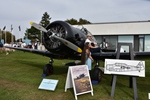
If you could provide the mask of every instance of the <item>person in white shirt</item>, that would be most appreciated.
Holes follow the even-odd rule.
[[[100,47],[104,49],[108,48],[108,43],[106,41],[105,37],[103,37],[103,40],[101,44],[100,43]]]
[[[9,48],[5,48],[6,55],[8,55],[10,50]],[[5,43],[4,46],[9,46],[9,44],[7,43]]]
[[[97,44],[91,41],[91,34],[87,34],[87,40],[86,38],[85,43],[89,42],[89,45],[91,53],[98,52],[100,52],[101,48],[97,46]]]

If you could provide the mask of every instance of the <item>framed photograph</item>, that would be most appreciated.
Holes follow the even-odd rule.
[[[73,83],[74,91],[76,94],[77,95],[83,94],[86,93],[93,92],[93,90],[90,77],[89,72],[87,65],[80,65],[72,67],[71,68],[72,81]]]
[[[86,94],[84,93],[89,93],[91,92],[92,97],[93,95],[93,88],[91,83],[91,79],[89,73],[88,66],[86,65],[78,65],[76,66],[69,66],[68,71],[67,77],[66,79],[65,92],[66,92],[68,88],[72,88],[73,87],[75,98],[77,100],[77,95]]]

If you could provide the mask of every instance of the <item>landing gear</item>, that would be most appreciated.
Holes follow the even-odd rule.
[[[53,74],[53,65],[52,67],[53,59],[51,57],[48,65],[47,63],[44,67],[43,72],[44,77],[45,76],[48,76],[52,74]]]
[[[92,80],[99,82],[97,83],[101,82],[102,78],[102,72],[100,68],[96,67],[95,67],[92,74]]]
[[[98,67],[99,65],[98,61],[96,61],[96,66],[95,64],[94,69],[92,73],[92,79],[93,81],[97,81],[98,83],[101,82],[102,78],[102,70]]]

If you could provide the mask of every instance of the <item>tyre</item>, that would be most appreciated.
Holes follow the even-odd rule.
[[[51,64],[47,64],[44,66],[43,73],[44,74],[47,76],[51,74],[53,74],[53,66]]]
[[[95,67],[92,73],[92,80],[98,81],[98,83],[101,82],[102,78],[102,73],[101,68],[100,70],[97,66],[96,69]]]

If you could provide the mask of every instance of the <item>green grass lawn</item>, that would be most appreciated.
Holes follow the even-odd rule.
[[[41,90],[38,89],[39,86],[42,80],[43,79],[41,75],[42,75],[44,65],[48,63],[49,62],[49,58],[44,56],[34,54],[26,52],[18,51],[15,52],[11,52],[9,55],[5,55],[5,53],[0,53],[0,100],[73,100],[75,99],[74,95],[73,88],[67,89],[67,92],[65,92],[65,88],[67,72],[68,72],[68,67],[66,67],[62,66],[62,63],[73,61],[71,60],[65,59],[67,60],[62,60],[54,59],[54,74],[44,78],[50,79],[54,79],[59,80],[58,84],[55,91]],[[103,74],[102,77],[102,82],[97,85],[93,85],[93,90],[94,96],[93,96],[89,93],[77,96],[79,100],[132,100],[134,99],[133,88],[129,88],[129,77],[125,76],[118,76],[116,85],[115,94],[113,98],[110,96],[111,90],[111,80],[112,76]],[[138,99],[141,100],[147,100],[148,98],[148,93],[150,93],[150,58],[140,58],[141,60],[145,60],[146,72],[146,77],[142,78],[141,77],[137,77],[137,85]]]

